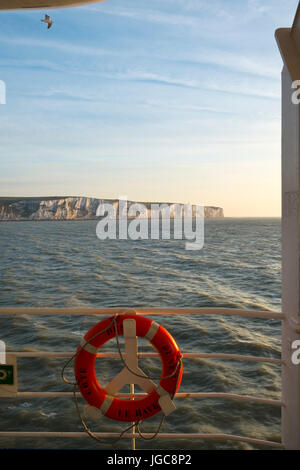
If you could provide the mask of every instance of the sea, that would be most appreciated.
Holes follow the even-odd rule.
[[[205,220],[204,245],[201,250],[186,250],[184,240],[100,240],[96,235],[97,220],[80,221],[0,222],[0,307],[87,307],[175,308],[182,307],[219,307],[273,311],[281,311],[281,220],[273,218],[226,218]],[[163,315],[152,317],[170,332],[182,352],[222,353],[281,358],[281,322],[277,320],[228,316],[207,315],[201,316]],[[175,398],[176,410],[167,417],[161,429],[161,433],[225,433],[281,442],[281,408],[258,403],[215,398]],[[183,377],[179,392],[212,392],[231,393],[279,400],[281,396],[281,373],[279,364],[207,358],[183,359]],[[61,315],[26,315],[0,316],[0,339],[6,343],[7,352],[24,351],[75,352],[85,333],[105,317]],[[67,397],[1,398],[0,431],[69,432],[84,432],[72,395]],[[74,387],[62,381],[61,372],[67,359],[63,357],[18,357],[18,388],[20,392],[72,391]],[[0,437],[0,448],[103,449],[130,449],[130,439],[107,438],[96,441],[87,435],[81,438],[47,437]],[[136,440],[136,449],[259,449],[263,446],[231,441],[221,442],[199,439],[145,439],[141,437]],[[97,358],[96,371],[99,382],[105,385],[124,367],[118,358]],[[95,420],[85,418],[91,432],[121,433],[129,424],[101,417]],[[139,366],[150,375],[160,375],[159,358],[140,358]],[[156,433],[160,420],[159,415],[142,422],[141,432]],[[118,352],[114,339],[105,344],[103,351]],[[75,379],[71,363],[65,370],[69,380]],[[143,340],[139,351],[151,351],[151,346]],[[79,398],[78,403],[83,416],[86,403]]]

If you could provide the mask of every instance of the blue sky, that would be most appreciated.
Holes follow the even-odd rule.
[[[46,11],[22,11],[0,12],[0,79],[5,81],[7,89],[7,105],[0,105],[0,196],[76,195],[111,198],[127,195],[132,200],[186,202],[222,206],[226,216],[280,216],[280,76],[282,64],[274,36],[274,29],[291,25],[297,6],[297,0],[109,0],[85,6],[48,11],[55,22],[49,31],[40,20]]]

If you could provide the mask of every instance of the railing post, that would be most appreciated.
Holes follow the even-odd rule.
[[[131,435],[132,433],[131,444],[131,448],[132,450],[136,450],[135,434],[136,428],[135,429],[135,424],[134,422],[130,423],[132,424]],[[130,384],[130,393],[133,394],[135,393],[135,388],[134,384]],[[132,397],[132,400],[134,400],[134,397]]]
[[[295,80],[300,80],[300,43],[299,39],[300,25],[299,7],[292,28],[283,28],[276,31],[276,36],[284,63],[282,75],[282,308],[286,318],[282,324],[282,357],[283,361],[282,374],[282,398],[284,405],[282,411],[282,441],[286,449],[300,449],[300,365],[292,359],[296,342],[300,340],[300,215],[299,192],[300,148],[300,107],[295,97]]]

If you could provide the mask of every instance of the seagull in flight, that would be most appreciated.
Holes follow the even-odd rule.
[[[45,13],[45,18],[40,21],[43,22],[44,22],[48,24],[48,29],[52,26],[53,22],[50,18],[50,16],[46,14]]]

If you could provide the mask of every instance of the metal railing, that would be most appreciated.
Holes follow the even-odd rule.
[[[220,308],[91,308],[0,308],[0,317],[6,315],[89,315],[96,316],[118,314],[155,315],[215,315],[222,315],[279,320],[283,321],[286,317],[282,312],[276,312]],[[163,439],[192,439],[222,441],[239,441],[251,444],[276,448],[284,448],[283,443],[243,436],[220,433],[159,433],[158,438]],[[285,407],[284,403],[280,400],[269,399],[232,393],[207,392],[177,392],[175,398],[182,399],[192,398],[236,400],[242,402],[250,402],[280,407]],[[189,359],[202,358],[257,362],[283,365],[283,360],[275,358],[219,353],[182,352],[183,358]],[[0,431],[0,437],[55,437],[80,438],[88,436],[85,432],[56,432]],[[21,352],[9,352],[9,356],[15,358],[21,357],[26,358],[38,357],[57,358],[71,358],[75,352],[51,352],[47,351]],[[21,399],[34,398],[74,397],[73,392],[66,392],[62,391],[48,392],[31,391],[23,392],[17,391],[13,396]],[[122,434],[122,439],[131,439],[133,449],[135,449],[135,440],[139,435],[133,427],[133,431]],[[125,398],[133,397],[140,398],[146,393],[135,393],[133,386],[130,393],[118,393],[117,396]],[[93,433],[100,438],[119,438],[119,433]],[[109,352],[105,353],[97,353],[97,357],[108,358],[119,358],[119,353]],[[138,357],[159,357],[158,353],[152,352],[138,353]],[[144,433],[145,438],[152,435]],[[77,396],[81,396],[78,391]]]

